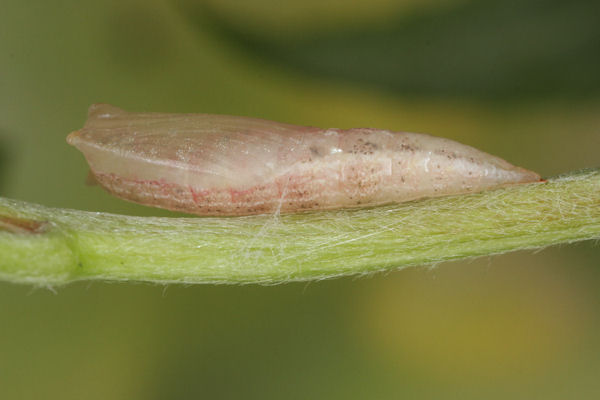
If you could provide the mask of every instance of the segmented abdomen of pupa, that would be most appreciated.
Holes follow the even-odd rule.
[[[413,200],[422,198],[481,191],[515,184],[540,181],[539,175],[466,145],[429,135],[364,128],[341,130],[297,126],[246,117],[199,114],[131,113],[106,104],[98,104],[91,107],[84,127],[68,136],[68,142],[83,152],[97,181],[109,192],[121,198],[142,204],[201,215],[238,215],[361,207]]]

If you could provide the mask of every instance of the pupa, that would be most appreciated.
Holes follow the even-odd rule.
[[[371,128],[327,129],[299,126],[247,117],[201,114],[131,113],[107,104],[95,104],[90,107],[87,120],[83,128],[70,134],[66,141],[83,153],[97,182],[107,191],[120,198],[145,205],[200,215],[231,216],[270,213],[289,213],[313,210],[326,210],[373,206],[439,196],[478,192],[510,185],[541,181],[537,173],[515,166],[502,159],[457,142],[424,134],[397,132]]]

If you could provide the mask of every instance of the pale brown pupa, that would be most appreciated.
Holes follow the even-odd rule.
[[[298,126],[245,117],[199,114],[132,113],[106,104],[95,104],[90,107],[88,119],[83,128],[69,135],[66,141],[83,152],[97,181],[109,192],[121,198],[141,204],[201,215],[243,215],[279,212],[283,213],[371,206],[437,196],[474,192],[516,184],[540,181],[539,175],[466,145],[429,135],[364,128],[341,130]]]

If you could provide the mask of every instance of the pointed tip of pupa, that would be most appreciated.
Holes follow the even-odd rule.
[[[518,183],[528,183],[543,182],[544,180],[541,176],[541,175],[533,171],[525,169],[520,167],[516,167],[518,174],[519,180],[518,178]]]

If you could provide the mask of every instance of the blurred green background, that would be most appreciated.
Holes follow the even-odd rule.
[[[366,0],[213,0],[3,1],[0,14],[0,195],[53,206],[141,215],[174,215],[124,202],[83,184],[87,171],[82,155],[65,143],[65,135],[83,125],[89,104],[105,101],[132,111],[199,112],[255,116],[285,122],[326,127],[374,127],[430,133],[467,143],[547,176],[600,164],[600,3],[595,0]],[[413,269],[364,278],[264,287],[167,286],[83,282],[52,290],[0,283],[0,399],[145,399],[190,398],[303,399],[309,398],[590,399],[600,398],[600,250],[592,242],[575,245]]]

